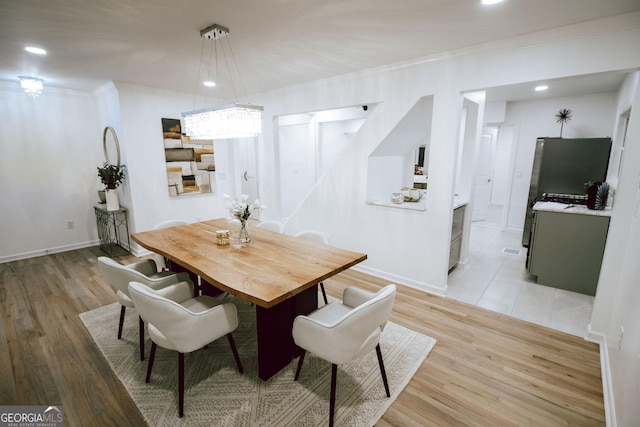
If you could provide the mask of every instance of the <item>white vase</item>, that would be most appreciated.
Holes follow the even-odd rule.
[[[117,189],[106,189],[105,191],[106,197],[107,211],[115,211],[120,210],[118,195]]]

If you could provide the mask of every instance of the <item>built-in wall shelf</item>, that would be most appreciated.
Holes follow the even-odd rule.
[[[426,200],[424,196],[417,202],[406,202],[398,204],[392,203],[391,201],[369,200],[366,201],[367,204],[371,205],[388,207],[407,210],[424,211],[426,210]]]

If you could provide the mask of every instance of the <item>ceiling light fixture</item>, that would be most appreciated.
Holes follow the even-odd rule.
[[[21,86],[25,91],[28,95],[35,99],[42,93],[44,80],[40,78],[25,76],[19,76]]]
[[[229,34],[229,29],[216,24],[201,30],[200,34],[203,39],[213,41],[213,45],[210,51],[208,61],[210,71],[212,59],[215,59],[216,71],[218,67],[218,43],[220,44],[226,69],[229,73],[230,83],[233,89],[236,101],[232,103],[195,110],[195,105],[197,100],[200,75],[199,71],[194,102],[194,111],[182,113],[184,120],[184,128],[186,135],[193,139],[225,139],[249,137],[256,137],[261,131],[261,113],[264,107],[239,103],[235,86],[232,80],[224,44],[218,41]],[[234,59],[230,44],[227,39],[227,49],[239,76],[239,71]],[[205,61],[204,54],[204,40],[200,63],[200,69]],[[209,87],[218,86],[213,81],[207,81],[204,85]],[[211,51],[216,51],[213,55]]]
[[[44,55],[47,53],[46,50],[45,50],[41,48],[30,46],[28,46],[24,48],[27,52],[39,55]]]
[[[485,5],[491,5],[499,3],[503,1],[504,0],[482,0],[482,4]]]
[[[548,88],[548,86],[546,85],[541,85],[536,87],[535,86],[535,91],[539,91],[538,92],[547,90]]]

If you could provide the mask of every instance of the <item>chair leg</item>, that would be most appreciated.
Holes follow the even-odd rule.
[[[379,343],[376,347],[376,351],[378,359],[380,369],[384,384],[386,392],[387,397],[390,397],[390,392],[389,388],[385,369],[381,352],[380,346]]]
[[[152,347],[151,345],[150,355],[148,363],[148,367],[145,382],[149,383],[153,365],[156,351],[157,347],[156,343],[152,341]]]
[[[144,362],[145,356],[145,348],[144,339],[145,341],[144,323],[143,319],[139,316],[139,338],[140,344],[139,342],[140,350],[140,360]]]
[[[306,352],[307,351],[303,349],[303,351],[299,357],[299,361],[297,367],[294,379],[296,381],[298,380],[301,369]]]
[[[320,285],[320,287],[322,294],[325,305],[329,304],[328,303],[328,301],[324,286],[323,282],[321,282]]]
[[[230,332],[227,336],[228,340],[234,356],[238,369],[241,374],[243,373],[243,369],[237,350],[236,346],[231,333]]]
[[[182,418],[184,413],[184,353],[179,353],[179,362],[178,373],[179,379],[178,377],[179,385],[178,383],[179,403],[179,417]]]
[[[329,427],[333,427],[334,423],[335,400],[336,396],[336,387],[337,365],[332,363],[331,391],[330,389],[330,412]]]
[[[118,331],[117,339],[121,339],[125,314],[126,308],[125,306],[121,306],[120,317]]]

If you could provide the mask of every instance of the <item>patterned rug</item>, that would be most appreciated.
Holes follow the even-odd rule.
[[[122,340],[116,338],[120,306],[116,303],[81,314],[80,318],[103,354],[150,426],[315,426],[328,424],[331,365],[308,352],[298,382],[294,381],[297,359],[267,381],[262,381],[257,374],[255,306],[226,294],[225,300],[237,305],[240,325],[233,334],[245,373],[239,375],[227,338],[221,338],[204,349],[185,355],[185,413],[183,418],[178,418],[177,397],[177,353],[158,347],[150,383],[144,382],[151,343],[147,335],[146,358],[144,362],[139,360],[137,314],[134,309],[127,309]],[[388,321],[380,342],[392,398],[386,398],[375,351],[348,365],[340,365],[338,369],[335,422],[336,426],[370,426],[375,424],[403,389],[436,343],[433,339]]]

